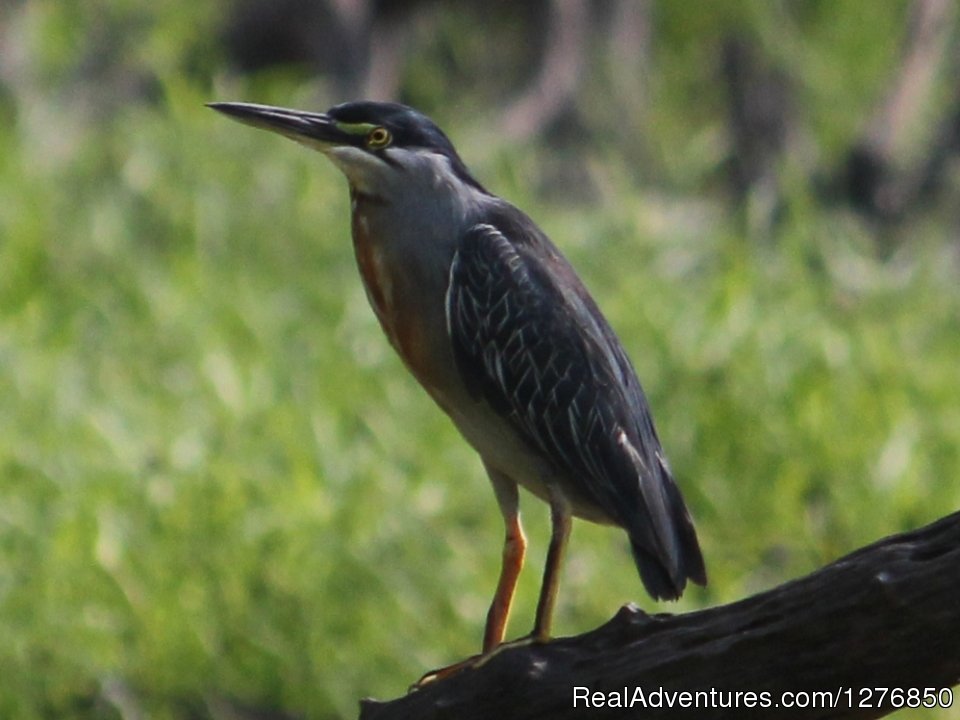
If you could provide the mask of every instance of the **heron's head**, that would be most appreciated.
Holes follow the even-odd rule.
[[[482,187],[470,174],[447,136],[428,118],[414,109],[401,104],[364,101],[339,104],[323,114],[255,104],[225,102],[209,103],[210,107],[246,124],[276,132],[327,155],[346,175],[352,188],[369,195],[383,195],[392,187],[412,182],[429,182],[433,178],[447,177],[481,191]]]

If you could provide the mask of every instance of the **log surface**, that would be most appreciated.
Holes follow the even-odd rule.
[[[360,720],[429,720],[445,718],[509,720],[619,717],[775,718],[805,720],[824,718],[878,718],[896,711],[897,694],[890,693],[881,704],[877,688],[947,689],[960,682],[960,515],[959,511],[921,529],[889,537],[857,551],[809,575],[735,603],[680,615],[647,615],[632,605],[624,606],[612,620],[594,631],[544,644],[509,648],[478,668],[467,670],[390,702],[362,700]],[[776,704],[784,691],[827,691],[840,701],[832,707],[760,707],[764,692]],[[651,707],[684,690],[699,707],[685,711],[674,707]],[[598,691],[610,703],[624,704],[624,695],[635,702],[632,708],[598,707],[592,701]],[[730,693],[756,692],[756,706],[744,707],[745,697],[732,709]],[[574,706],[575,694],[591,693],[590,707],[583,698]],[[707,694],[714,690],[710,708],[702,706]],[[959,690],[952,704],[960,717]],[[645,704],[636,700],[636,687],[644,693]]]

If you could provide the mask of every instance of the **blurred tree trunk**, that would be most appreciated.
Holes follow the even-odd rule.
[[[844,186],[851,204],[865,214],[888,220],[898,219],[917,202],[923,188],[933,186],[937,180],[929,176],[931,168],[942,167],[930,161],[931,155],[942,155],[935,130],[942,124],[943,104],[937,101],[937,93],[942,90],[948,70],[954,69],[950,50],[954,45],[956,9],[954,0],[914,0],[910,8],[910,19],[903,45],[902,60],[888,92],[867,124],[862,137],[849,152],[844,171]],[[953,79],[953,97],[960,97],[960,87]]]
[[[550,4],[546,48],[539,71],[531,86],[505,111],[503,125],[506,134],[515,139],[523,139],[536,135],[574,105],[579,83],[584,70],[586,40],[589,35],[590,15],[586,0],[551,0]]]
[[[728,163],[728,172],[735,199],[743,208],[748,227],[759,230],[767,230],[776,218],[783,198],[779,172],[783,156],[786,152],[794,113],[790,83],[785,73],[769,65],[757,46],[745,37],[730,36],[723,43],[721,64],[728,97],[728,123],[731,140],[731,153]]]

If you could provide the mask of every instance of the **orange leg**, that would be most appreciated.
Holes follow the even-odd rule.
[[[507,476],[488,466],[487,470],[506,526],[506,536],[503,550],[501,572],[496,591],[488,612],[481,655],[472,657],[453,665],[426,673],[410,689],[415,690],[474,666],[484,657],[489,656],[503,641],[518,578],[524,562],[526,543],[519,516],[519,495],[516,483]]]
[[[526,541],[519,518],[516,484],[508,490],[512,497],[512,502],[505,503],[499,490],[497,494],[504,516],[506,528],[506,536],[503,550],[501,572],[496,591],[488,612],[483,641],[482,651],[485,655],[503,642],[518,578],[524,562]]]
[[[549,640],[553,614],[559,588],[560,574],[564,553],[572,526],[572,515],[569,503],[557,490],[552,490],[550,499],[552,534],[545,566],[532,637],[535,642],[545,642]]]

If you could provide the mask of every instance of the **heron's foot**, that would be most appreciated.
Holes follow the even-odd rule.
[[[549,638],[531,634],[512,641],[502,643],[493,649],[485,653],[472,656],[452,665],[425,673],[417,682],[410,686],[409,691],[412,692],[449,677],[468,669],[478,669],[503,652],[516,648],[549,642]]]
[[[517,648],[548,643],[550,639],[549,637],[541,637],[535,634],[531,634],[514,640],[502,643],[492,650],[477,657],[472,666],[476,668],[482,667],[495,657],[506,651]]]
[[[412,692],[459,673],[464,670],[475,667],[486,656],[479,654],[445,667],[429,671],[423,675],[420,679],[408,688],[408,692]]]

